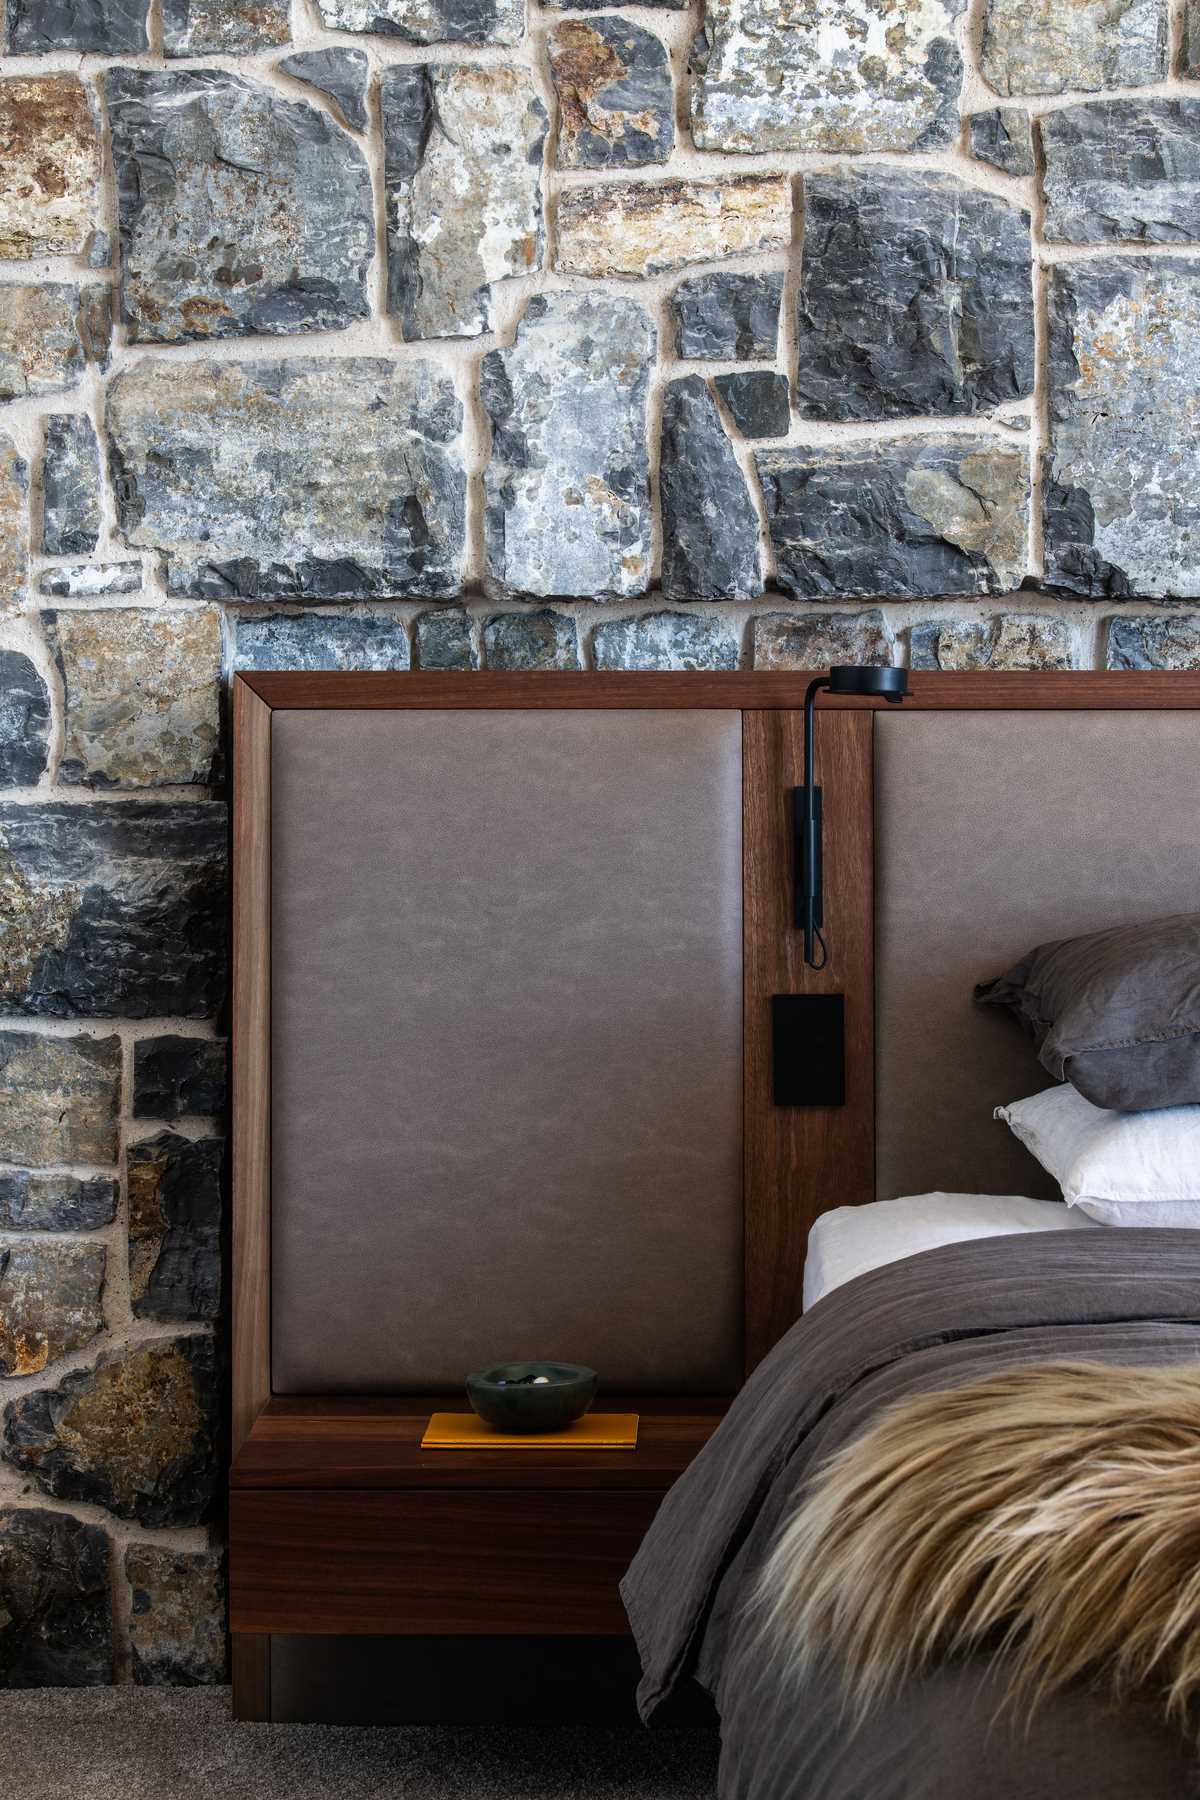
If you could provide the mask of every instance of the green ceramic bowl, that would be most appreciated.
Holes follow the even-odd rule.
[[[564,1428],[588,1412],[594,1398],[598,1380],[595,1370],[581,1366],[549,1362],[517,1362],[498,1365],[467,1377],[466,1391],[473,1409],[487,1424],[502,1432],[527,1434],[556,1431]]]

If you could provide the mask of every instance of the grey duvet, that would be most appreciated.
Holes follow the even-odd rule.
[[[827,1295],[793,1327],[756,1371],[705,1449],[667,1496],[621,1588],[644,1668],[638,1703],[647,1721],[693,1678],[713,1696],[721,1721],[720,1800],[1165,1800],[1200,1795],[1200,1753],[1149,1710],[1114,1710],[1082,1688],[1045,1703],[1029,1724],[998,1707],[1004,1674],[981,1661],[938,1669],[909,1685],[857,1726],[843,1713],[836,1669],[822,1669],[801,1689],[786,1687],[747,1603],[764,1558],[818,1463],[861,1431],[881,1408],[903,1397],[972,1380],[1011,1365],[1060,1358],[1169,1365],[1200,1358],[1200,1232],[1157,1228],[997,1237],[928,1251],[863,1275]]]

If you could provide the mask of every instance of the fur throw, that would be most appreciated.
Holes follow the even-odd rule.
[[[1013,1675],[1008,1694],[1031,1705],[1078,1678],[1098,1682],[1117,1700],[1150,1697],[1182,1723],[1200,1692],[1200,1362],[1193,1368],[1124,1367],[1066,1362],[1021,1367],[953,1389],[919,1396],[892,1406],[867,1432],[827,1462],[767,1562],[756,1597],[794,1675],[828,1651],[844,1666],[849,1699],[860,1714],[907,1676],[935,1663],[982,1652],[1004,1656]]]

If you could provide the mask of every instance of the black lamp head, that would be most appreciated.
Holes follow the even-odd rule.
[[[899,668],[885,666],[837,665],[830,668],[829,691],[834,694],[882,697],[890,703],[898,704],[909,695],[906,670]]]

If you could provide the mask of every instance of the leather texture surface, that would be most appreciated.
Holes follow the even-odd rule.
[[[742,1351],[742,918],[740,714],[715,711],[479,712],[276,712],[273,725],[272,874],[272,1386],[280,1393],[456,1391],[467,1373],[500,1360],[551,1357],[595,1366],[608,1390],[730,1392],[740,1383]]]
[[[1051,1085],[1027,1034],[1003,1009],[973,1003],[973,988],[1001,974],[1037,944],[1194,910],[1200,902],[1200,727],[1190,713],[901,713],[879,713],[875,720],[877,987],[877,1199],[941,1190],[1057,1197],[1057,1188],[991,1111]]]

